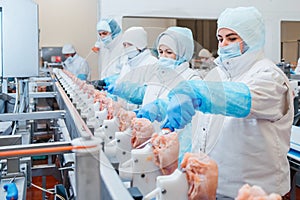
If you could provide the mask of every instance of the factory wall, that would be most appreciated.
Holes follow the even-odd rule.
[[[96,25],[97,21],[98,5],[98,0],[50,0],[52,1],[44,0],[33,0],[39,5],[39,11],[40,47],[51,46],[62,46],[66,43],[72,43],[81,57],[86,57],[89,53],[95,42],[97,38]],[[98,56],[93,52],[87,59],[92,71],[91,70],[92,79],[98,78],[97,73],[97,62]]]
[[[160,0],[125,0],[127,1],[119,0],[98,0],[101,4],[99,14],[103,17],[114,17],[122,24],[122,17],[126,16],[147,17],[187,18],[194,19],[216,19],[223,10],[228,7],[247,6],[254,6],[258,8],[264,16],[266,27],[266,44],[265,48],[266,56],[273,60],[275,62],[279,62],[281,57],[281,21],[300,21],[300,16],[299,12],[300,2],[299,0],[288,0],[284,1],[280,0],[227,0],[229,1],[213,0],[208,1],[202,0],[186,0],[182,1],[166,0],[162,1]]]

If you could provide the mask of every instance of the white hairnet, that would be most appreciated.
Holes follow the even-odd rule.
[[[124,42],[122,43],[127,42],[131,44],[141,50],[147,47],[147,33],[144,29],[143,27],[131,27],[124,32],[122,40]]]
[[[111,33],[113,39],[120,34],[122,30],[121,29],[117,22],[113,19],[100,19],[100,21],[98,22],[96,27],[98,32],[101,31],[107,31]]]
[[[162,35],[159,40],[158,43],[158,49],[160,45],[165,45],[169,47],[177,56],[178,52],[176,45],[177,46],[176,42],[173,38],[168,35]]]
[[[200,50],[198,55],[199,57],[208,58],[212,57],[212,54],[206,49],[204,48]]]
[[[112,32],[110,27],[107,21],[101,20],[97,23],[97,31],[103,31]]]
[[[239,7],[235,8],[228,8],[223,11],[218,19],[217,35],[221,28],[227,28],[232,30],[236,32],[243,40],[247,44],[249,48],[247,51],[252,51],[262,49],[265,43],[265,28],[262,16],[258,10],[254,7]]]
[[[174,51],[178,58],[177,59],[185,60],[186,61],[190,61],[192,58],[194,51],[194,44],[192,31],[190,29],[183,27],[169,27],[168,29],[159,35],[156,43],[159,44],[160,44],[160,39],[164,36],[166,35],[172,38],[176,45],[176,49]],[[157,47],[158,49],[158,44]]]
[[[74,47],[70,44],[65,44],[62,49],[62,54],[71,54],[75,53],[75,51]]]

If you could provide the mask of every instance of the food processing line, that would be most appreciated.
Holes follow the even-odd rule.
[[[38,7],[36,3],[30,0],[5,0],[0,2],[0,72],[1,76],[0,115],[0,185],[5,191],[0,194],[0,199],[28,199],[26,192],[33,188],[42,190],[41,199],[48,199],[47,195],[54,195],[55,200],[62,199],[140,199],[145,195],[151,192],[152,196],[161,195],[167,197],[170,193],[167,186],[160,190],[156,189],[156,177],[162,174],[159,169],[154,163],[153,153],[150,146],[137,150],[132,150],[130,141],[131,137],[131,129],[120,131],[118,119],[106,109],[97,109],[101,105],[93,102],[93,86],[73,79],[61,69],[42,67],[39,61],[39,48]],[[46,188],[49,176],[54,177],[57,183],[51,190]],[[34,181],[35,177],[41,177],[41,185],[36,185]],[[22,31],[22,38],[18,35]]]
[[[26,188],[30,186],[32,177],[37,176],[44,176],[51,175],[55,176],[64,183],[70,182],[69,186],[64,186],[67,190],[65,198],[73,196],[76,199],[134,199],[128,191],[120,179],[114,168],[101,149],[101,140],[93,136],[93,133],[86,123],[86,120],[70,99],[57,78],[54,74],[48,73],[49,77],[39,78],[32,78],[18,82],[25,87],[21,91],[28,91],[28,98],[23,98],[19,101],[29,108],[24,110],[27,112],[11,113],[5,113],[0,115],[0,122],[13,121],[17,127],[13,135],[0,136],[1,145],[0,149],[1,167],[1,187],[13,178],[17,186],[19,193],[19,199],[26,199]],[[38,106],[37,101],[44,98],[54,100],[57,104],[57,110],[43,111],[37,111]],[[48,155],[48,163],[43,165],[32,165],[32,158],[43,155]],[[46,121],[49,127],[48,133],[42,133],[37,130],[37,126],[44,124],[40,120]],[[48,135],[49,140],[45,143],[37,143],[38,134]],[[43,86],[49,87],[50,92],[36,92],[31,88],[36,88]],[[0,199],[4,199],[5,193],[0,193]],[[55,155],[56,163],[52,162],[53,155]]]

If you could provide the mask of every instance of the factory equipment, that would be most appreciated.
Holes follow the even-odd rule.
[[[287,76],[289,79],[291,76],[291,65],[288,61],[287,63],[283,58],[281,61],[281,62],[276,64]]]
[[[60,187],[65,188],[64,199],[121,199],[133,199],[128,190],[124,185],[113,166],[107,157],[100,149],[103,148],[102,143],[102,137],[93,137],[93,131],[96,131],[97,126],[88,126],[88,118],[93,119],[93,116],[88,113],[90,103],[94,106],[84,92],[78,88],[79,86],[67,77],[62,70],[57,69],[56,73],[46,72],[43,77],[18,80],[18,85],[22,85],[25,87],[19,87],[24,95],[20,97],[21,106],[20,111],[24,108],[22,112],[14,113],[5,113],[0,115],[0,121],[15,121],[16,127],[13,135],[9,135],[7,141],[3,144],[4,140],[4,136],[0,136],[0,148],[1,178],[0,186],[2,187],[14,178],[14,182],[18,190],[19,199],[26,199],[26,189],[33,186],[32,181],[32,177],[52,175],[56,177],[60,182]],[[42,165],[34,165],[34,159],[39,156],[47,156],[48,162]],[[46,86],[49,91],[43,92],[38,92],[39,86]],[[42,138],[48,141],[41,143],[37,141]],[[40,105],[46,101],[48,105]],[[49,110],[49,107],[55,108],[55,110]],[[76,97],[80,101],[75,102]],[[102,119],[103,123],[107,121]],[[47,198],[43,195],[43,199]]]
[[[150,200],[154,198],[158,200],[167,200],[174,199],[187,200],[188,198],[186,194],[187,194],[189,189],[188,186],[188,181],[187,181],[185,173],[177,169],[170,175],[162,176],[158,176],[157,179],[156,184],[156,188],[152,191],[146,195],[145,194],[144,200]]]
[[[27,77],[38,76],[39,69],[38,68],[39,59],[38,50],[38,8],[37,4],[30,0],[24,0],[20,1],[16,0],[2,0],[0,4],[0,71],[1,77]]]

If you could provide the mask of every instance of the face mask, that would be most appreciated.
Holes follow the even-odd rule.
[[[74,57],[70,56],[64,61],[67,65],[68,64],[72,63],[74,59],[72,58]]]
[[[218,50],[218,54],[222,62],[223,61],[228,60],[228,59],[237,57],[241,55],[242,55],[240,47],[240,43],[238,42],[234,42],[236,43],[233,43],[229,45],[223,47],[219,47]]]
[[[132,46],[125,48],[124,51],[125,53],[128,57],[128,59],[131,59],[137,56],[140,52],[136,47]]]
[[[112,40],[112,36],[110,35],[107,36],[103,38],[101,38],[101,41],[105,44],[103,45],[108,45]]]
[[[165,67],[172,68],[174,69],[177,65],[176,64],[176,60],[174,59],[164,57],[160,57],[158,61],[158,64]]]

